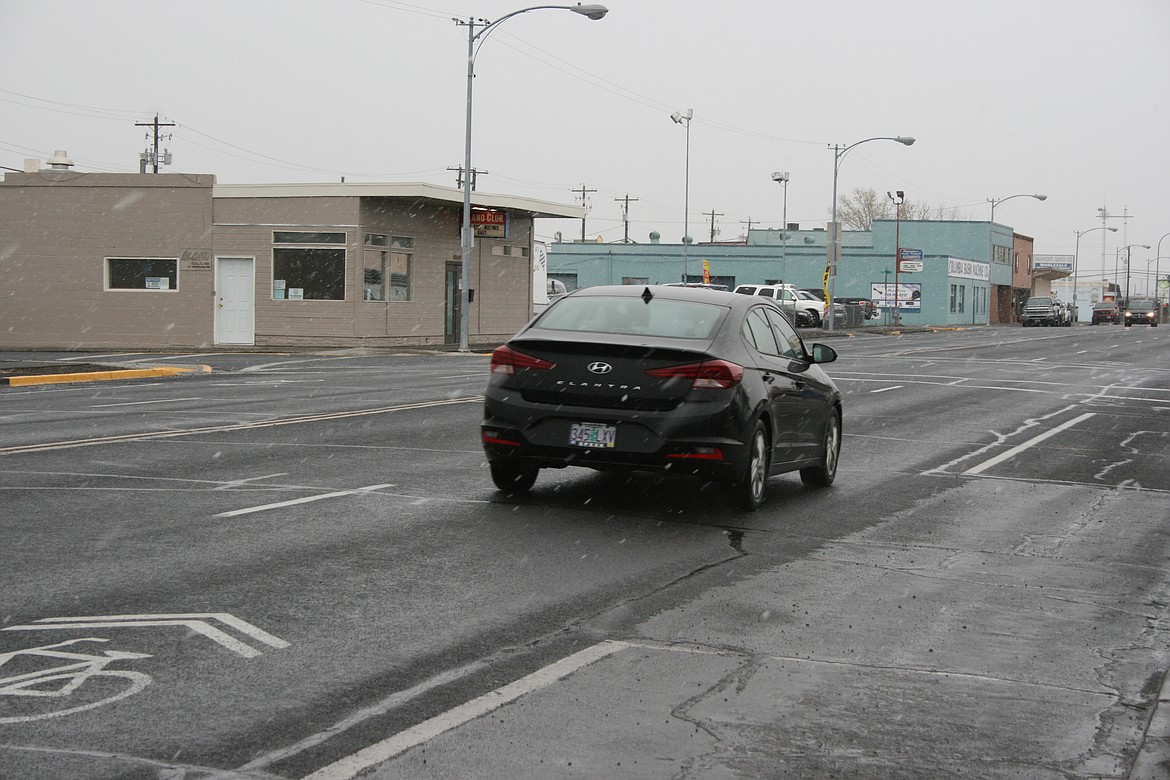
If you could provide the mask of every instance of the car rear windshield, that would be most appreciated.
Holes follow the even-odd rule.
[[[636,297],[622,297],[618,298],[588,296],[565,298],[546,311],[536,325],[542,329],[577,332],[631,335],[644,335],[668,338],[709,339],[726,308],[721,306],[691,301],[682,301],[656,298],[647,303]]]

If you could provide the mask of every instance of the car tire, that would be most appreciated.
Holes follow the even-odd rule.
[[[511,494],[528,492],[534,485],[538,476],[539,468],[508,463],[492,462],[489,466],[493,482],[500,491]]]
[[[770,462],[769,455],[770,449],[766,430],[763,421],[757,421],[749,442],[748,461],[739,480],[726,486],[728,495],[732,503],[739,509],[750,512],[756,510],[763,503],[764,491],[769,472]]]
[[[807,310],[811,323],[808,327],[815,328],[820,327],[822,320],[821,316],[813,310]]]
[[[841,442],[841,427],[839,414],[835,410],[827,421],[823,435],[821,455],[823,465],[801,469],[799,473],[802,481],[805,485],[813,487],[829,487],[834,482],[838,466]]]

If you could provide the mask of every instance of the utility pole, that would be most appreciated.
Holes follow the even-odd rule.
[[[157,174],[159,171],[159,152],[160,128],[165,127],[176,127],[176,123],[171,122],[165,123],[160,123],[158,114],[156,114],[153,121],[148,123],[135,123],[135,126],[144,127],[153,127],[153,154],[151,160],[153,167],[153,173]],[[142,160],[141,172],[145,172],[145,156]],[[167,155],[166,164],[170,164],[170,156],[168,151]]]
[[[714,243],[717,231],[715,225],[715,218],[718,216],[723,216],[723,213],[717,213],[713,210],[709,212],[704,213],[704,216],[708,216],[711,218],[710,239],[711,243]]]
[[[1109,213],[1106,207],[1100,207],[1098,211],[1102,221],[1102,228],[1108,227],[1107,219],[1119,219],[1126,220],[1132,218],[1132,215],[1128,215],[1128,207],[1124,208],[1123,215],[1114,215]],[[1102,229],[1102,277],[1106,273],[1107,254],[1107,233],[1111,231]],[[1116,289],[1120,290],[1120,278],[1118,265],[1118,261],[1115,255],[1115,268],[1113,278],[1113,284]],[[1127,231],[1123,230],[1122,244],[1126,243]],[[1127,228],[1127,223],[1123,223],[1122,228]]]
[[[589,208],[586,199],[587,194],[598,191],[595,189],[586,188],[585,184],[582,184],[580,189],[573,189],[569,191],[579,195],[581,201],[587,215]],[[581,243],[584,243],[586,239],[586,220],[583,214],[582,221]]]
[[[478,174],[490,175],[490,171],[480,171],[473,167],[471,170],[470,187],[473,192],[476,188]],[[446,167],[448,171],[457,172],[457,188],[462,189],[463,183],[464,170],[461,165],[456,167]]]
[[[748,235],[750,235],[750,230],[752,229],[753,221],[750,216],[745,222],[741,220],[741,224],[745,224],[747,228]]]
[[[629,225],[628,212],[630,202],[634,202],[638,201],[638,198],[631,198],[627,193],[624,198],[616,198],[613,200],[623,203],[622,211],[624,230],[624,237],[622,243],[630,243],[628,234],[629,230]]]

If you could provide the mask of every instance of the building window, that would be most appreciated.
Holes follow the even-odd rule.
[[[334,232],[274,231],[273,236],[274,244],[297,244],[310,246],[276,246],[273,250],[273,284],[272,297],[276,300],[345,300],[346,232]],[[338,247],[319,246],[325,244],[341,244]]]
[[[364,258],[363,301],[386,301],[386,280],[388,275],[389,257],[389,252],[367,248],[364,252]]]
[[[957,292],[957,285],[951,284],[949,287],[949,310],[952,314],[956,312]]]
[[[649,285],[649,277],[630,277],[622,277],[622,285]]]
[[[178,289],[178,260],[173,258],[106,258],[106,290],[169,290],[173,291]]]
[[[412,282],[413,238],[393,236],[390,243],[389,262],[388,266],[392,301],[410,301],[412,297]]]

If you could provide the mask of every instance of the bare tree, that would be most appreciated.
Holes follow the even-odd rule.
[[[872,230],[874,220],[895,219],[894,203],[886,194],[880,194],[872,188],[856,188],[851,192],[840,196],[837,209],[837,217],[843,229],[866,231]],[[918,203],[905,199],[901,206],[901,220],[960,220],[968,217],[955,207],[933,206],[923,203]]]

